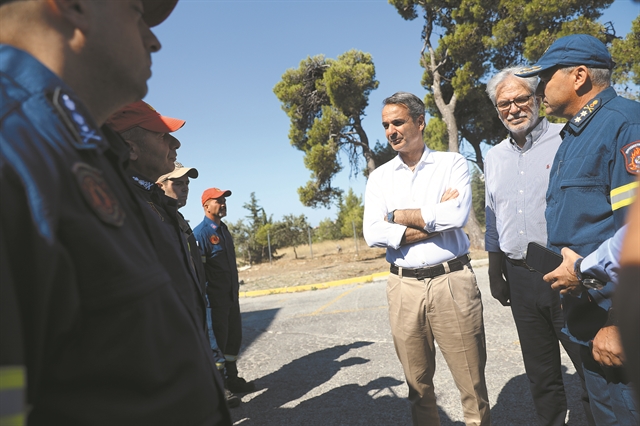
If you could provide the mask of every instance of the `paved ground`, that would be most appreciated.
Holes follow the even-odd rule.
[[[321,290],[241,298],[244,326],[244,346],[238,363],[242,376],[255,381],[259,390],[243,397],[242,406],[231,411],[236,425],[411,425],[406,386],[400,364],[396,357],[389,329],[385,289],[387,280],[378,278],[369,283],[340,285]],[[488,358],[486,369],[493,425],[537,425],[521,358],[518,338],[509,309],[502,306],[490,296],[486,266],[475,265],[479,286],[483,296]],[[435,384],[442,425],[464,425],[458,393],[442,356],[438,354]],[[565,379],[570,411],[568,424],[576,426],[586,424],[578,400],[580,392],[579,380],[567,356],[563,353],[563,363],[566,367]]]

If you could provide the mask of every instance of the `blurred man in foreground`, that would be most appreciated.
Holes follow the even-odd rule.
[[[215,368],[210,353],[205,352],[201,330],[188,307],[180,297],[151,240],[142,205],[132,193],[122,166],[128,155],[122,141],[109,139],[98,129],[115,110],[146,95],[152,54],[160,49],[160,44],[149,28],[163,21],[175,6],[176,0],[121,1],[37,0],[0,2],[0,140],[2,148],[0,155],[0,339],[2,346],[0,353],[0,423],[59,424],[177,424],[230,425],[229,413],[211,376]]]

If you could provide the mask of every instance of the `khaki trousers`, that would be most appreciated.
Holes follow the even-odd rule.
[[[481,296],[474,274],[468,264],[463,270],[449,273],[430,279],[419,280],[414,278],[402,277],[402,269],[398,275],[390,274],[387,289],[390,323],[396,351],[404,370],[409,392],[414,426],[438,426],[440,422],[433,385],[436,351],[434,341],[438,344],[460,392],[466,425],[490,425],[490,410],[484,373],[486,361],[486,349]]]

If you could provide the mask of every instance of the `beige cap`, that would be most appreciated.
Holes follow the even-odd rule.
[[[181,163],[175,161],[175,169],[171,172],[167,174],[163,175],[159,177],[156,183],[161,183],[167,180],[172,179],[180,178],[186,175],[190,178],[194,179],[198,177],[198,173],[197,169],[184,167]]]

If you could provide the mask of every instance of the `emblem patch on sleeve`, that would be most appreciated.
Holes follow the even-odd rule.
[[[211,243],[215,245],[219,244],[220,240],[218,236],[214,234],[212,235],[211,235],[209,239]]]
[[[77,182],[85,200],[97,216],[105,223],[119,227],[123,225],[126,215],[115,195],[104,179],[101,171],[86,164],[87,163],[78,162],[73,165],[72,170],[76,177]]]
[[[625,161],[625,166],[627,171],[631,174],[640,174],[640,139],[625,146],[621,149],[621,153],[624,155]]]

